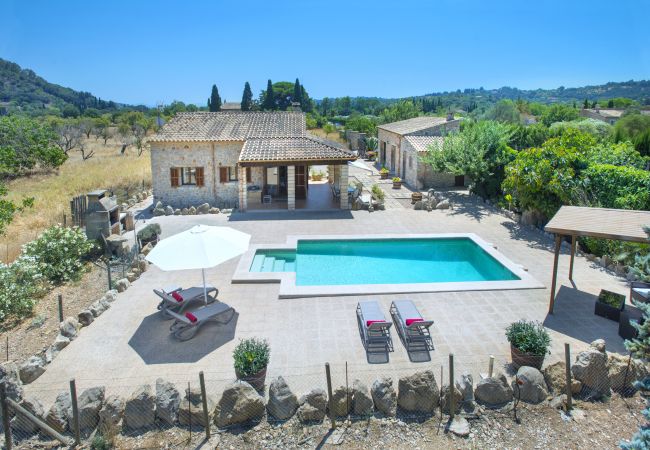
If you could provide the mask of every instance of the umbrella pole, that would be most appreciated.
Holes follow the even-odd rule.
[[[204,290],[204,301],[206,305],[208,304],[207,291],[207,289],[205,277],[205,269],[202,269],[203,284]]]

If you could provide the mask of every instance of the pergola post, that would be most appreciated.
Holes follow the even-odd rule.
[[[553,314],[556,287],[558,266],[560,249],[561,249],[562,236],[556,233],[555,238],[555,248],[552,279],[549,308],[549,313]]]
[[[295,210],[296,206],[295,201],[295,166],[291,165],[287,167],[287,186],[288,206],[288,210]]]
[[[247,198],[248,196],[246,178],[246,168],[240,165],[237,167],[238,175],[238,186],[239,208],[239,212],[245,212],[247,209]]]
[[[569,280],[573,281],[573,269],[575,256],[576,246],[576,235],[572,235],[571,238],[571,248],[570,259],[569,276]]]
[[[340,199],[340,209],[349,209],[348,192],[349,175],[348,170],[348,164],[343,165],[339,166],[339,177]]]

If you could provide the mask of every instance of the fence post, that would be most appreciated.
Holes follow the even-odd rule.
[[[111,290],[112,288],[111,269],[110,263],[107,259],[106,265],[107,267],[108,285],[108,290]]]
[[[493,355],[490,355],[489,360],[489,366],[488,373],[488,377],[492,377],[493,375],[494,363],[494,359],[495,359]]]
[[[454,374],[454,357],[453,353],[449,353],[449,397],[450,401],[449,404],[450,412],[449,410],[450,419],[453,420],[455,415],[455,407],[456,405],[454,379],[455,381]]]
[[[331,380],[330,367],[329,363],[326,363],[325,366],[328,394],[328,406],[329,408],[331,425],[332,429],[336,429],[336,422],[335,413],[333,409],[332,394],[332,384]]]
[[[572,408],[572,383],[571,364],[570,351],[570,347],[569,343],[565,343],[564,348],[565,346],[565,353],[566,385],[567,407],[567,411],[570,411]]]
[[[5,448],[8,450],[12,450],[12,434],[10,426],[9,408],[8,407],[6,393],[6,383],[2,382],[0,385],[0,399],[2,414],[2,418],[5,436]]]
[[[67,218],[65,213],[63,213],[63,226],[64,228],[67,227]]]
[[[63,306],[63,299],[62,294],[58,294],[58,306],[59,322],[63,322],[64,321]]]
[[[73,417],[73,425],[72,430],[74,434],[75,444],[79,446],[81,442],[80,433],[79,414],[77,401],[76,384],[75,379],[71,379],[69,383],[70,387],[71,402]]]
[[[207,401],[207,397],[205,385],[204,375],[203,371],[200,371],[199,376],[200,386],[202,398],[203,415],[205,426],[206,439],[210,440],[210,425],[208,407]]]

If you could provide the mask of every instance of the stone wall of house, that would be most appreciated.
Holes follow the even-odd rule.
[[[421,156],[413,146],[408,141],[404,140],[402,146],[402,152],[403,156],[406,160],[406,169],[402,178],[409,186],[418,190],[424,190],[429,188],[442,187],[453,187],[455,184],[455,175],[448,173],[435,172],[430,165],[421,160]]]
[[[380,152],[377,162],[379,168],[385,167],[394,174],[398,174],[397,169],[399,158],[399,151],[401,143],[401,135],[378,128],[378,138],[379,144],[378,148]],[[394,164],[390,162],[394,160]],[[385,145],[385,151],[384,148],[384,143]]]
[[[230,181],[221,184],[219,178],[219,166],[231,167],[235,172],[237,163],[242,147],[242,142],[220,143],[159,143],[153,142],[151,148],[152,181],[154,204],[159,201],[166,205],[170,205],[176,208],[187,207],[207,202],[214,206],[224,202],[233,203],[238,200],[238,181]],[[204,187],[184,186],[172,187],[170,173],[171,167],[204,167]]]
[[[351,150],[356,151],[363,153],[366,151],[366,142],[365,144],[366,133],[362,133],[357,131],[350,130],[346,130],[345,133],[346,139],[349,145]]]

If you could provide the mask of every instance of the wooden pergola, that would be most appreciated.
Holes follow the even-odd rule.
[[[650,211],[629,210],[568,206],[562,206],[545,227],[545,231],[555,234],[555,248],[549,309],[549,313],[553,313],[556,290],[558,262],[563,236],[571,236],[571,244],[569,274],[569,280],[573,280],[573,269],[577,237],[580,236],[632,242],[647,243],[649,238],[642,228],[650,225]]]

